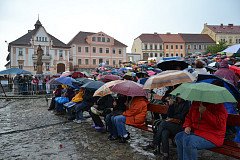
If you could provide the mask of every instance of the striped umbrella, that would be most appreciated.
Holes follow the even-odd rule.
[[[191,82],[195,81],[195,79],[191,74],[191,73],[184,71],[175,70],[172,70],[168,71],[164,71],[156,75],[149,77],[145,84],[143,88],[146,89],[151,89],[163,87],[168,86],[174,86],[174,85],[186,82]]]

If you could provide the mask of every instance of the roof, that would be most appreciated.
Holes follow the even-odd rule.
[[[216,33],[220,33],[235,34],[240,34],[240,26],[235,26],[232,24],[225,25],[221,24],[222,25],[205,25],[214,32]]]
[[[187,34],[181,33],[179,34],[186,43],[215,43],[215,41],[207,34]]]
[[[30,31],[21,37],[19,38],[14,41],[10,42],[9,45],[18,45],[22,46],[23,45],[28,46],[32,45],[30,43],[31,38],[32,40],[33,34],[34,36],[39,29],[39,27],[34,28],[36,29]],[[59,47],[66,48],[70,48],[70,47],[50,34],[48,33],[47,33],[50,38],[53,42],[53,47]],[[36,25],[41,25],[41,22],[38,20],[35,25],[38,24]]]
[[[163,42],[160,36],[158,35],[160,34],[154,34],[156,33],[152,34],[142,34],[137,38],[140,38],[143,43],[163,43]]]
[[[165,44],[166,43],[184,43],[184,41],[180,35],[178,34],[172,34],[169,33],[165,34],[159,34],[159,35]]]
[[[88,44],[86,41],[87,36],[90,36],[97,33],[89,32],[85,32],[81,31],[74,37],[73,38],[73,39],[69,41],[68,45],[75,44]],[[114,40],[114,46],[125,47],[126,47],[128,46],[124,44],[115,39]]]

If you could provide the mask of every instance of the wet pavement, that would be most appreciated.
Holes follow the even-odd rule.
[[[91,118],[87,119],[86,122],[79,124],[67,120],[66,116],[57,116],[47,110],[47,104],[44,98],[37,99],[27,99],[21,100],[17,99],[9,101],[5,101],[4,99],[0,99],[0,160],[10,160],[14,159],[21,160],[36,160],[40,159],[45,160],[80,160],[84,159],[91,160],[134,160],[161,159],[161,156],[156,156],[150,151],[144,151],[142,146],[146,146],[152,139],[152,133],[151,133],[127,126],[128,129],[131,135],[131,138],[129,142],[125,144],[121,144],[116,141],[108,141],[107,138],[108,134],[96,132],[92,127],[91,129],[92,122]],[[212,160],[216,159],[221,160],[228,160],[234,158],[228,157],[204,150],[199,153],[200,160]],[[177,159],[176,148],[171,146],[171,159]]]

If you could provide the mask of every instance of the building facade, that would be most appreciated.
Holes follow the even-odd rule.
[[[148,59],[152,59],[159,60],[161,56],[162,58],[164,55],[163,48],[163,42],[158,33],[153,33],[155,34],[142,34],[136,38],[134,40],[131,51],[133,53],[140,54],[141,56],[141,60],[145,60],[146,62]]]
[[[63,72],[70,69],[71,64],[69,60],[70,59],[69,55],[70,47],[53,36],[46,31],[38,19],[33,30],[28,30],[28,33],[17,39],[9,43],[8,48],[9,53],[8,58],[9,62],[5,65],[7,69],[8,68],[20,68],[29,71],[33,74],[35,74],[37,70],[37,49],[40,44],[43,51],[43,55],[42,59],[43,65],[43,73],[50,72],[54,74]]]
[[[70,55],[72,57],[74,70],[88,69],[92,69],[98,67],[103,61],[106,65],[113,66],[119,66],[121,63],[126,61],[126,45],[118,41],[112,37],[102,32],[95,33],[89,32],[84,32],[80,31],[67,45],[71,46]]]
[[[240,28],[239,24],[238,26],[232,24],[224,25],[223,24],[217,25],[209,25],[206,23],[205,22],[204,27],[201,33],[203,34],[207,34],[217,43],[222,42],[226,42],[227,45],[231,45],[240,43]]]
[[[215,43],[215,42],[209,35],[205,34],[179,34],[182,38],[185,44],[185,51],[186,55],[199,54],[203,54],[205,53],[208,46],[216,44]]]

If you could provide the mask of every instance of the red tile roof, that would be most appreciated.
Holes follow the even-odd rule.
[[[224,25],[220,24],[222,25],[205,25],[214,32],[216,33],[220,33],[235,34],[240,34],[240,26],[235,26],[232,24]]]
[[[81,31],[71,40],[70,41],[68,44],[68,45],[75,44],[88,44],[86,41],[87,36],[90,36],[97,33],[89,32],[83,32]],[[122,47],[126,47],[128,46],[124,44],[115,39],[114,40],[114,46]]]
[[[179,34],[172,34],[169,33],[165,34],[159,34],[160,38],[162,39],[164,43],[184,43],[184,40],[182,38]]]
[[[140,38],[143,43],[163,43],[162,39],[160,38],[159,34],[142,34],[137,38]]]
[[[207,34],[189,34],[179,33],[179,34],[186,43],[215,43],[215,41]]]

